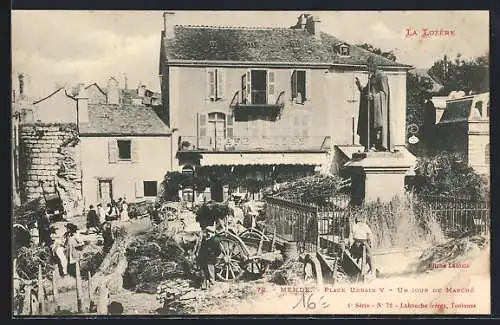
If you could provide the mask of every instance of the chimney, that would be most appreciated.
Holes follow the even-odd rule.
[[[321,20],[316,16],[308,15],[306,20],[305,29],[318,40],[320,40],[321,28],[320,27]]]
[[[164,23],[164,29],[165,37],[169,39],[174,38],[174,18],[175,13],[171,12],[165,12],[163,13]]]
[[[18,76],[19,84],[19,97],[22,98],[24,97],[24,76],[23,74],[19,74]]]
[[[114,77],[110,77],[108,81],[107,88],[107,103],[110,104],[118,105],[120,96],[119,95],[119,86],[118,82]]]
[[[89,121],[89,115],[88,104],[89,100],[87,92],[83,85],[81,85],[77,96],[77,101],[78,119],[78,123],[88,123]]]

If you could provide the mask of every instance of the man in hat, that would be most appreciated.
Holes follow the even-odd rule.
[[[393,151],[393,146],[394,138],[390,133],[394,130],[391,126],[390,105],[390,95],[388,79],[384,72],[379,69],[374,56],[370,56],[367,61],[367,67],[369,74],[369,79],[366,86],[362,87],[358,78],[355,79],[356,85],[361,94],[358,120],[357,133],[360,137],[360,143],[365,147],[365,151]]]
[[[373,241],[373,236],[372,232],[370,228],[364,219],[357,215],[355,217],[355,222],[350,228],[350,237],[351,247],[350,251],[352,256],[356,259],[361,259],[363,252],[363,246],[365,249],[366,257],[366,261],[370,268],[368,272],[371,272],[373,269],[372,264],[371,245]]]
[[[64,236],[65,238],[65,242],[64,247],[65,245],[68,273],[74,276],[76,275],[76,264],[79,259],[80,255],[79,251],[84,247],[84,242],[80,240],[77,236],[77,232],[78,228],[75,224],[69,223],[65,225],[67,230]]]
[[[218,244],[215,240],[215,226],[208,226],[203,228],[202,233],[201,243],[198,252],[198,262],[203,273],[204,279],[202,286],[202,290],[214,285],[215,280],[215,266],[216,260],[220,253],[220,248]]]

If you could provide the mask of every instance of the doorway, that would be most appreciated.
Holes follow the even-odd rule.
[[[98,191],[98,199],[102,202],[111,202],[111,201],[113,197],[113,191],[112,180],[110,179],[99,179],[98,182],[99,182]]]

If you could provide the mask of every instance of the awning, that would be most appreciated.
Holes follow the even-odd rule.
[[[253,165],[304,165],[319,166],[328,162],[328,153],[240,153],[211,153],[203,153],[200,162],[200,166],[215,166],[219,165],[224,166]]]

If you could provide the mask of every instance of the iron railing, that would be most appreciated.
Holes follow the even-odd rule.
[[[188,136],[179,137],[178,152],[195,151],[214,151],[218,152],[237,151],[308,151],[327,152],[330,148],[330,136],[244,136],[222,137],[202,136],[204,137]]]
[[[435,215],[446,235],[453,237],[466,233],[479,234],[489,234],[490,228],[490,202],[486,199],[477,199],[466,197],[434,196],[419,196],[420,200],[429,207],[430,211]]]
[[[296,242],[300,252],[311,252],[319,250],[328,250],[345,241],[349,236],[349,227],[357,209],[364,209],[360,207],[352,209],[349,203],[350,198],[346,195],[334,196],[327,206],[317,206],[312,204],[275,197],[266,197],[266,216],[269,229],[276,229],[276,234],[284,240]],[[489,201],[444,197],[420,197],[417,206],[424,209],[416,210],[416,214],[431,213],[440,224],[444,234],[450,237],[458,237],[466,234],[475,235],[481,234],[488,235],[490,231],[490,218]]]

